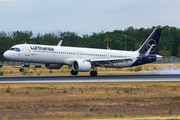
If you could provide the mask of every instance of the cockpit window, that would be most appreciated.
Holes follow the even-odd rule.
[[[19,53],[20,49],[18,48],[11,48],[8,50],[18,51]]]

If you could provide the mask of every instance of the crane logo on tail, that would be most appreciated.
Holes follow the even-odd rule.
[[[150,49],[152,45],[152,47],[151,52],[154,52],[156,50],[157,44],[155,40],[153,39],[149,39],[149,40],[146,45],[148,51],[149,47]]]

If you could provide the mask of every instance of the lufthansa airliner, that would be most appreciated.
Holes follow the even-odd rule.
[[[106,49],[81,48],[79,47],[70,47],[60,46],[60,44],[57,45],[59,46],[40,45],[34,44],[20,44],[12,46],[10,49],[4,52],[3,56],[7,59],[15,61],[18,61],[22,63],[22,68],[21,66],[20,71],[23,72],[24,71],[23,67],[26,62],[33,63],[43,63],[46,68],[49,69],[59,69],[64,65],[68,65],[72,66],[71,75],[77,75],[79,71],[80,72],[86,72],[91,71],[90,74],[92,76],[97,76],[97,71],[94,70],[95,67],[103,67],[120,68],[131,67],[135,66],[149,63],[162,59],[162,56],[156,54],[156,50],[158,45],[159,38],[161,33],[161,29],[160,28],[156,28],[150,35],[139,49],[135,51],[112,50]]]

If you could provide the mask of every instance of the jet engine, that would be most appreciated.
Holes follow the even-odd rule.
[[[72,63],[72,67],[74,71],[86,72],[90,71],[91,67],[91,63],[83,60],[76,60]]]
[[[59,69],[64,65],[58,64],[44,64],[45,68],[50,69]]]

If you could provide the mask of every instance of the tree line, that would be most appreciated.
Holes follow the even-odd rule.
[[[142,28],[136,29],[138,28],[129,27],[124,30],[115,30],[112,32],[106,32],[102,31],[98,33],[95,33],[95,32],[91,35],[86,34],[81,36],[74,32],[64,31],[66,32],[60,31],[53,32],[42,34],[38,33],[37,35],[33,35],[33,31],[13,31],[9,32],[1,31],[0,34],[0,61],[4,61],[5,59],[3,56],[4,51],[8,50],[10,47],[16,44],[21,44],[25,43],[32,44],[56,45],[57,45],[61,39],[62,40],[63,40],[62,46],[82,47],[106,49],[106,41],[104,41],[108,39],[111,40],[109,44],[110,49],[123,50],[127,49],[127,50],[131,51],[137,50],[155,28],[162,28],[162,30],[158,47],[157,52],[157,54],[159,54],[163,56],[173,56],[180,57],[180,28],[173,27],[167,26],[153,26],[153,27],[145,29],[146,28]]]

